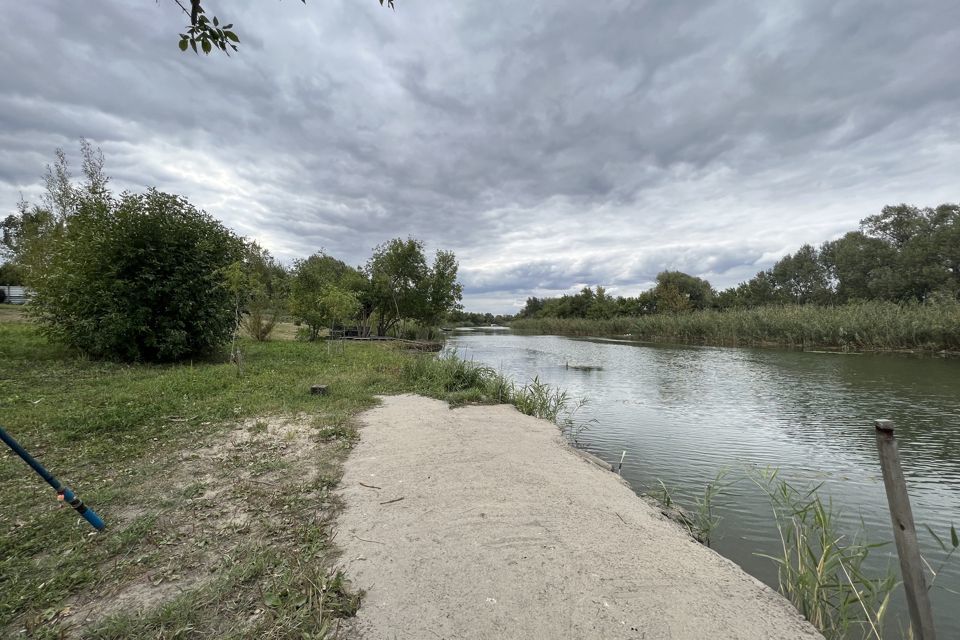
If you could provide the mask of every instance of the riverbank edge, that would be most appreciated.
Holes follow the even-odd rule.
[[[705,609],[726,607],[724,600],[743,598],[761,619],[778,619],[785,637],[822,637],[782,595],[751,575],[733,561],[699,543],[652,498],[639,493],[606,462],[572,445],[551,421],[524,415],[511,405],[468,405],[452,409],[447,403],[412,394],[382,397],[381,405],[358,416],[359,440],[345,462],[338,492],[345,504],[336,524],[345,557],[362,559],[345,565],[354,587],[370,590],[358,614],[358,629],[376,635],[378,624],[407,625],[402,612],[390,610],[392,573],[403,569],[406,553],[423,554],[414,542],[423,538],[408,528],[417,516],[451,511],[445,501],[453,500],[458,511],[469,512],[478,492],[498,507],[498,513],[471,524],[481,537],[491,535],[493,541],[522,535],[507,526],[501,533],[496,530],[498,519],[510,522],[513,518],[558,523],[567,519],[566,510],[586,498],[598,532],[584,539],[562,537],[561,544],[582,550],[597,544],[590,571],[601,575],[632,574],[623,567],[644,567],[640,575],[676,576],[657,588],[676,589],[698,599]],[[424,584],[406,582],[395,587],[407,594],[428,593],[433,586],[442,585],[447,600],[458,587],[443,583],[449,577],[425,562]],[[455,547],[439,550],[441,557],[468,556],[484,546],[468,528]],[[647,565],[624,562],[635,551],[633,541],[638,548],[651,544],[666,545]],[[695,585],[706,576],[717,578],[724,595],[715,602]],[[552,539],[538,539],[531,548],[523,548],[524,558],[537,565]],[[536,513],[528,512],[522,496],[536,494]],[[534,572],[525,588],[536,593],[541,575]],[[454,632],[448,620],[436,620],[435,631]],[[383,501],[401,487],[406,498],[403,502]],[[596,519],[600,512],[609,512],[619,527]],[[408,465],[405,458],[434,460],[430,465]],[[503,558],[492,558],[487,566],[509,565]],[[481,466],[497,459],[497,474]],[[444,455],[430,456],[430,447],[438,447]],[[410,518],[392,529],[393,518]],[[517,498],[517,503],[496,497],[500,494]],[[404,601],[422,614],[430,611]],[[693,619],[703,612],[684,612]],[[456,443],[442,442],[448,433]],[[480,616],[470,624],[486,624]],[[391,494],[370,490],[370,484]],[[639,586],[618,584],[629,591]],[[455,463],[456,473],[444,467]],[[571,570],[563,563],[558,572]],[[516,614],[530,616],[529,609]],[[631,539],[639,534],[643,542]]]

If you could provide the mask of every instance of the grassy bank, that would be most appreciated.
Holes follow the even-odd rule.
[[[355,439],[353,416],[376,403],[375,395],[410,391],[458,402],[523,399],[524,390],[513,388],[491,370],[460,361],[406,353],[390,344],[351,342],[330,353],[322,343],[243,341],[244,375],[222,360],[170,365],[130,365],[89,360],[47,342],[12,310],[0,319],[0,423],[106,519],[108,530],[97,535],[71,511],[58,508],[53,492],[4,446],[0,461],[0,636],[24,633],[31,637],[322,637],[359,607],[361,597],[335,568],[336,554],[329,526],[339,507],[331,491],[340,477],[339,465]],[[327,396],[310,396],[310,384],[329,384]]]
[[[960,351],[960,303],[920,304],[901,305],[884,302],[865,302],[832,307],[788,305],[724,311],[707,311],[679,314],[659,314],[637,317],[622,317],[605,320],[544,318],[515,320],[510,327],[519,332],[588,336],[628,336],[639,340],[662,341],[728,346],[781,346],[793,348],[816,348],[850,350],[895,350]]]

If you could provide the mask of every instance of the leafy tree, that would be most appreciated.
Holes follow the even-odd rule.
[[[715,302],[716,306],[720,309],[753,307],[771,304],[782,304],[785,300],[782,292],[778,290],[769,270],[758,272],[755,277],[748,281],[726,290],[717,295]]]
[[[883,239],[897,249],[901,249],[926,226],[922,209],[904,204],[883,207],[880,214],[869,216],[861,221],[861,227],[866,235]]]
[[[636,316],[652,314],[656,312],[656,301],[653,290],[641,292],[637,297],[618,297],[616,300],[616,315],[625,316]]]
[[[960,204],[942,204],[935,209],[902,205],[884,207],[880,214],[868,217],[861,221],[861,228],[865,236],[885,242],[892,250],[890,262],[877,272],[876,289],[885,297],[897,300],[913,299],[922,301],[935,294],[939,295],[956,296],[960,289]]]
[[[537,297],[529,297],[526,301],[525,305],[517,315],[521,318],[533,318],[538,316],[544,305],[544,301]]]
[[[146,194],[123,194],[117,201],[82,194],[75,199],[68,223],[51,239],[51,252],[43,272],[29,274],[34,293],[29,311],[39,322],[44,333],[91,355],[133,361],[168,361],[209,352],[229,340],[236,322],[230,293],[224,283],[223,270],[242,257],[242,242],[213,218],[191,206],[184,198],[150,189]]]
[[[960,296],[960,204],[944,204],[936,208],[934,214],[933,235],[931,245],[933,251],[945,272],[945,283],[939,288],[942,293],[952,294],[955,298]]]
[[[208,18],[203,5],[205,0],[173,0],[186,15],[190,17],[190,22],[185,32],[180,34],[179,47],[182,52],[190,48],[198,55],[201,50],[205,55],[216,49],[229,55],[230,50],[237,51],[240,40],[238,35],[233,30],[233,24],[224,24],[216,15]],[[393,9],[395,0],[378,0],[381,6],[386,5]],[[301,0],[305,5],[307,0]]]
[[[74,184],[64,150],[60,148],[56,149],[56,159],[53,165],[47,166],[43,176],[45,192],[40,204],[31,204],[21,198],[17,206],[17,212],[6,217],[0,224],[0,257],[5,257],[21,269],[24,284],[30,284],[31,274],[41,274],[48,269],[48,261],[53,252],[52,246],[57,237],[61,235],[68,220],[76,211],[79,203],[97,203],[109,206],[111,197],[107,188],[108,179],[103,172],[103,153],[81,138],[80,146],[84,179],[79,183]]]
[[[338,325],[345,325],[356,319],[361,306],[357,293],[334,285],[325,285],[318,300],[319,305],[328,321],[331,329]]]
[[[680,313],[692,311],[694,309],[687,294],[681,291],[675,283],[668,282],[657,286],[655,295],[656,299],[656,308],[658,313]]]
[[[426,326],[433,326],[450,311],[459,308],[463,289],[456,279],[458,267],[454,254],[446,251],[438,251],[431,268],[427,264],[422,242],[412,238],[405,240],[397,238],[376,247],[364,270],[370,282],[370,302],[377,319],[377,335],[385,335],[400,322],[408,319],[417,321]]]
[[[792,302],[800,304],[813,303],[826,303],[830,301],[831,291],[829,284],[827,269],[821,261],[818,252],[813,246],[805,243],[796,253],[787,255],[774,265],[769,274],[769,278],[786,299]]]
[[[362,302],[366,297],[367,281],[363,274],[337,259],[319,252],[304,260],[295,261],[292,276],[290,304],[294,316],[309,328],[309,340],[316,340],[321,330],[330,326],[332,322],[346,322],[347,319],[337,317],[324,303],[324,298],[329,295],[331,289],[351,294],[358,304],[358,311],[362,313],[364,306]]]
[[[665,311],[676,312],[692,310],[701,310],[711,306],[714,295],[712,287],[708,281],[679,271],[663,271],[657,275],[655,287],[653,293],[656,303],[657,311]]]
[[[11,262],[5,262],[0,265],[0,285],[9,285],[13,286],[22,285],[24,281],[23,272],[22,268]]]
[[[242,309],[245,313],[242,320],[243,327],[250,336],[258,341],[266,341],[286,307],[289,294],[289,285],[286,270],[267,251],[254,242],[246,244],[245,256],[242,267],[242,287],[241,298],[244,302]]]
[[[423,305],[419,314],[414,318],[424,326],[430,327],[436,326],[448,312],[461,308],[462,292],[462,286],[457,280],[458,264],[454,253],[450,251],[438,250],[424,286],[424,296]]]
[[[395,239],[376,247],[366,267],[366,274],[370,280],[373,302],[377,315],[377,335],[384,335],[403,319],[417,317],[420,313],[423,303],[424,283],[429,279],[429,271],[421,242],[412,238],[405,240]]]
[[[835,291],[838,301],[864,300],[889,297],[885,283],[889,280],[888,269],[896,263],[897,251],[890,243],[875,237],[870,237],[859,231],[851,231],[841,238],[823,244],[820,251],[820,259],[826,269],[829,279],[835,283]]]
[[[587,317],[594,319],[608,319],[616,315],[616,303],[615,299],[608,295],[605,288],[601,286],[597,286],[596,291],[593,297],[593,303],[587,311]]]

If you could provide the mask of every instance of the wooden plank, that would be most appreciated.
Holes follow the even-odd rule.
[[[874,422],[877,444],[902,575],[915,640],[935,640],[935,634],[932,611],[905,480],[899,458],[893,422],[889,420],[878,420]]]

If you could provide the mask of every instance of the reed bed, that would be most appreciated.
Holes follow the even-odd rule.
[[[543,318],[517,320],[510,325],[514,330],[526,333],[549,333],[572,335],[628,336],[633,339],[727,346],[781,346],[793,348],[819,348],[849,351],[896,350],[960,352],[960,302],[954,301],[920,304],[900,304],[878,301],[869,301],[838,306],[790,305],[719,311],[711,310],[677,314],[656,314],[638,317],[621,317],[604,320]]]

